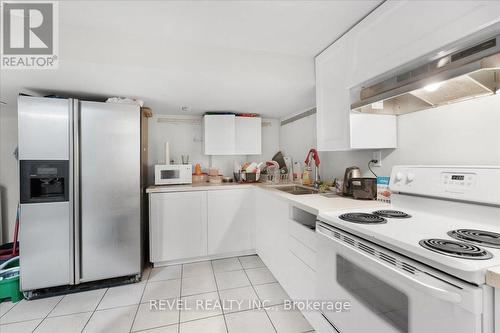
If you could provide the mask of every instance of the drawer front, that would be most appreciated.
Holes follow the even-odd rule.
[[[316,270],[316,251],[314,251],[292,235],[289,235],[289,250],[291,253],[311,270],[314,271]]]
[[[305,262],[303,258],[299,258],[296,253],[290,250],[288,254],[289,258],[288,262],[289,266],[289,280],[285,288],[288,294],[294,299],[300,300],[313,299],[316,297],[316,272]]]
[[[292,236],[312,250],[317,252],[317,236],[314,230],[310,229],[299,223],[295,221],[291,220],[289,224],[289,235]]]

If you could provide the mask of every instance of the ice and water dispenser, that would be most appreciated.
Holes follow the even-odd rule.
[[[20,194],[21,204],[34,203],[62,202],[69,200],[69,162],[66,160],[21,160],[20,163],[21,182],[20,187],[21,192]]]

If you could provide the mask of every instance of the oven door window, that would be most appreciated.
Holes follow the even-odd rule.
[[[180,177],[180,170],[161,170],[161,179],[167,180],[170,179],[179,179]]]
[[[341,255],[336,255],[336,275],[337,283],[344,288],[349,291],[350,295],[362,303],[370,310],[383,320],[395,328],[399,332],[405,333],[409,332],[409,303],[408,296],[365,270]]]

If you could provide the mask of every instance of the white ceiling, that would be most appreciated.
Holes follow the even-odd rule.
[[[90,96],[128,96],[140,98],[158,114],[179,114],[182,105],[193,107],[191,114],[199,114],[207,110],[229,110],[243,112],[257,112],[269,117],[280,117],[315,106],[314,83],[314,56],[327,46],[351,26],[379,4],[378,1],[65,1],[60,1],[60,64],[58,70],[1,70],[1,100],[14,105],[17,92],[26,89]]]

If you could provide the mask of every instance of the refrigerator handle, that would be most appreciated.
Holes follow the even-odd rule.
[[[73,180],[73,199],[74,234],[73,232],[74,238],[74,283],[79,285],[81,277],[81,223],[80,200],[80,122],[80,114],[79,101],[75,98],[73,101],[73,155],[73,171],[74,175]]]
[[[74,103],[73,99],[68,99],[69,125],[68,123],[69,131],[69,176],[70,180],[69,185],[69,209],[70,214],[69,229],[69,284],[71,285],[75,284],[75,274],[74,259],[75,255],[74,228],[75,223],[74,220],[74,165],[73,161],[74,159],[74,139],[73,141],[74,133]]]

